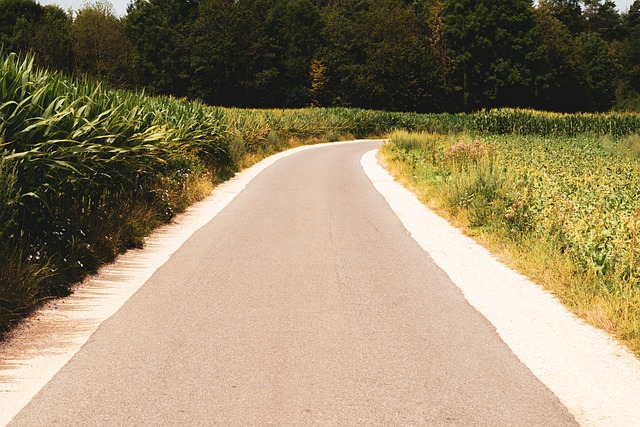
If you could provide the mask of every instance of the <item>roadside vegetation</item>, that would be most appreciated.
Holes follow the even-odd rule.
[[[481,234],[494,235],[519,248],[533,247],[532,253],[551,254],[522,268],[535,279],[535,271],[544,272],[544,283],[559,283],[556,290],[575,311],[638,347],[638,256],[638,166],[640,115],[631,113],[591,114],[555,114],[519,109],[483,110],[475,113],[441,114],[398,113],[350,108],[264,109],[260,110],[214,107],[187,100],[114,89],[93,80],[34,68],[34,58],[0,51],[0,332],[5,331],[44,300],[69,293],[71,286],[127,249],[142,246],[146,235],[194,202],[207,196],[215,185],[266,156],[300,144],[392,134],[393,143],[385,149],[389,159],[417,185],[428,185],[430,197]]]
[[[32,56],[23,57],[0,50],[0,333],[7,330],[42,301],[68,293],[71,286],[126,249],[142,246],[144,237],[155,227],[170,220],[190,204],[208,195],[215,184],[230,177],[237,171],[266,156],[296,145],[372,135],[381,135],[390,129],[402,127],[407,119],[403,114],[350,109],[252,110],[212,107],[200,103],[169,97],[150,97],[141,92],[115,90],[95,81],[37,69]]]
[[[540,114],[549,118],[547,131],[503,134],[474,132],[426,133],[393,132],[382,151],[393,173],[416,192],[425,204],[447,218],[492,251],[501,259],[550,290],[577,315],[593,325],[609,332],[628,345],[636,354],[640,355],[640,140],[637,125],[627,133],[612,134],[606,126],[597,128],[598,117],[593,120],[594,132],[587,133],[579,117],[564,116],[565,127],[555,125],[563,116]],[[521,122],[515,117],[511,126],[517,128]],[[640,115],[623,119],[638,122]],[[572,126],[576,126],[582,130],[576,133]]]
[[[218,108],[169,97],[149,97],[144,94],[111,89],[92,80],[75,78],[34,68],[33,58],[0,52],[0,332],[4,331],[44,300],[69,293],[70,286],[129,248],[141,247],[145,236],[158,225],[167,222],[190,204],[208,195],[215,184],[230,177],[238,170],[268,155],[295,145],[379,131],[378,125],[368,113],[348,110],[247,110]]]

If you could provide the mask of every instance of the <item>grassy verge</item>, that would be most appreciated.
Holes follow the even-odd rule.
[[[640,222],[640,164],[638,157],[640,138],[636,135],[615,138],[602,136],[552,137],[529,135],[491,135],[407,133],[394,132],[382,151],[391,171],[416,191],[425,203],[492,250],[502,260],[549,289],[576,314],[595,326],[610,332],[640,356],[640,245],[638,241]]]

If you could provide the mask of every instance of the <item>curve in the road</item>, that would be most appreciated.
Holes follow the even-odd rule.
[[[257,175],[280,159],[318,146],[301,146],[269,157],[236,175],[230,180],[218,186],[209,198],[192,206],[184,213],[177,216],[170,225],[161,227],[145,240],[145,248],[141,250],[131,250],[120,256],[115,262],[100,269],[99,273],[76,286],[71,296],[51,302],[40,309],[29,319],[21,324],[0,346],[0,426],[6,425],[52,378],[82,347],[101,324],[119,310],[122,305],[160,268],[183,243],[227,206]],[[333,142],[329,146],[349,144],[354,142]]]
[[[158,256],[152,269],[132,259],[127,264],[145,272],[110,277],[112,287],[135,276],[113,307],[96,316],[85,314],[86,303],[101,299],[104,286],[90,287],[81,305],[64,303],[62,319],[72,312],[84,313],[81,333],[73,332],[55,352],[58,366],[22,375],[33,377],[46,370],[43,389],[31,400],[40,383],[14,401],[11,410],[30,402],[14,420],[14,425],[156,424],[231,425],[574,425],[573,417],[546,386],[510,350],[510,327],[497,323],[498,330],[466,301],[461,291],[408,235],[399,220],[423,211],[391,195],[400,191],[379,170],[372,176],[372,153],[362,160],[371,182],[359,167],[362,154],[381,143],[372,141],[301,149],[274,157],[216,191],[216,197],[227,200],[204,208],[198,225],[188,220],[178,226],[181,241],[169,237],[174,246]],[[474,290],[458,283],[473,250],[465,240],[463,253],[445,246],[443,266],[472,302]],[[591,403],[568,401],[546,379],[581,422],[608,425],[634,418],[602,418],[608,408],[584,408]],[[4,405],[20,393],[8,389],[0,398],[0,414],[7,417]],[[14,357],[13,365],[39,365],[33,359]],[[437,245],[428,252],[439,262],[443,251]],[[441,228],[437,220],[426,218],[428,231]],[[512,316],[528,315],[519,301]],[[2,371],[3,384],[17,370]],[[546,349],[533,359],[550,360]],[[415,231],[413,236],[424,248],[434,242],[423,243]],[[75,356],[72,347],[87,342]],[[497,308],[514,303],[501,299]]]

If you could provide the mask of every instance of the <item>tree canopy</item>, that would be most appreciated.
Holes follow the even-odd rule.
[[[0,0],[0,43],[8,50],[34,53],[38,65],[102,79],[117,87],[142,88],[150,92],[204,100],[209,104],[248,107],[348,106],[403,111],[467,111],[495,107],[530,107],[559,111],[603,111],[613,108],[639,108],[640,91],[640,0],[635,0],[628,12],[620,13],[610,0],[503,0],[132,0],[124,17],[116,17],[108,0],[90,1],[73,14],[54,6],[42,6],[34,0]]]

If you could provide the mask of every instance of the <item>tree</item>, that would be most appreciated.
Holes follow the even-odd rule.
[[[635,0],[624,20],[624,30],[627,35],[626,39],[622,43],[622,52],[621,59],[623,72],[620,95],[623,103],[632,104],[631,107],[636,109],[640,108],[640,0]]]
[[[30,47],[30,36],[36,23],[40,20],[44,12],[44,8],[34,0],[0,0],[0,45],[4,45],[4,48],[13,51],[19,51],[26,52]]]
[[[112,4],[105,0],[98,0],[88,3],[79,10],[71,28],[76,65],[75,69],[77,74],[90,76],[103,79],[117,85],[124,85],[128,83],[134,51],[131,43],[124,32],[124,28],[116,16]]]
[[[26,53],[31,50],[35,55],[35,63],[39,66],[68,71],[72,70],[72,54],[70,34],[71,17],[57,6],[42,6],[33,0],[0,0],[0,46],[4,46],[7,50]]]
[[[310,0],[276,0],[265,18],[263,31],[258,42],[261,53],[257,66],[255,79],[256,89],[261,100],[260,104],[264,106],[275,106],[304,107],[310,103],[310,77],[311,65],[315,55],[322,42],[321,37],[322,26],[319,10]]]
[[[310,79],[311,83],[310,96],[311,100],[310,105],[313,107],[319,107],[329,105],[329,100],[327,96],[327,88],[329,83],[326,64],[322,60],[314,59],[311,64],[310,71]]]
[[[541,42],[536,30],[531,2],[527,0],[500,1],[492,0],[446,0],[444,12],[447,37],[452,53],[458,85],[462,88],[461,101],[464,110],[472,110],[485,107],[530,106],[535,96],[535,72],[540,66],[542,59]]]
[[[399,110],[421,110],[434,105],[428,105],[432,72],[435,62],[425,44],[424,37],[415,12],[413,3],[400,0],[347,0],[330,4],[324,9],[326,46],[320,55],[327,68],[329,91],[332,95],[334,104],[369,108]]]
[[[568,112],[574,112],[582,110],[591,102],[588,93],[586,67],[580,54],[576,37],[572,35],[566,25],[556,18],[552,13],[550,2],[541,0],[535,11],[536,24],[542,37],[543,56],[546,62],[546,68],[538,71],[538,93],[536,107],[548,110]]]
[[[608,44],[597,34],[593,33],[587,33],[582,35],[578,39],[579,47],[582,59],[586,66],[589,101],[585,109],[600,111],[608,111],[614,104],[615,100],[616,68],[614,61],[610,57]]]
[[[625,19],[625,24],[628,29],[632,30],[640,26],[640,0],[635,0],[631,6]]]
[[[425,66],[420,70],[416,70],[423,78],[420,82],[420,86],[422,102],[421,111],[439,111],[460,109],[462,105],[455,105],[455,94],[461,91],[461,87],[456,86],[453,61],[447,38],[444,12],[445,0],[422,0],[414,3],[416,15],[420,30],[421,44],[421,63]]]
[[[325,65],[327,84],[326,94],[332,105],[358,105],[363,106],[363,101],[360,97],[363,77],[367,72],[365,63],[366,59],[365,42],[366,34],[362,33],[362,26],[358,24],[363,22],[363,16],[369,6],[369,2],[365,0],[348,0],[343,2],[331,2],[324,7],[323,14],[325,25],[323,32],[326,44],[319,53],[319,60]]]
[[[189,96],[201,99],[211,104],[222,105],[233,105],[232,95],[234,91],[234,62],[233,57],[240,47],[237,43],[240,36],[240,29],[235,19],[236,2],[232,0],[212,0],[201,3],[198,18],[195,23],[192,35],[193,44],[190,61],[190,67],[193,71],[189,91]]]
[[[190,65],[191,43],[192,31],[198,16],[199,0],[134,0],[128,7],[124,22],[125,31],[134,46],[137,53],[136,60],[137,73],[136,78],[137,83],[146,86],[156,93],[173,94],[180,97],[186,96],[191,85],[190,81],[192,72]]]
[[[604,40],[610,42],[616,39],[622,38],[622,19],[616,8],[615,3],[611,0],[584,0],[585,4],[585,8],[583,13],[586,19],[586,31],[598,33]]]
[[[44,6],[44,12],[34,27],[31,34],[29,42],[30,48],[35,54],[35,63],[44,67],[71,72],[73,69],[73,63],[74,59],[71,32],[72,21],[71,16],[57,6],[53,5]]]
[[[583,31],[585,26],[584,17],[582,14],[581,0],[547,0],[546,3],[550,11],[551,15],[557,19],[566,26],[570,33],[577,34]]]
[[[260,106],[261,96],[256,90],[256,75],[259,63],[264,53],[260,42],[264,29],[264,22],[272,4],[271,0],[209,0],[200,4],[199,16],[195,24],[192,37],[193,47],[191,58],[191,66],[194,71],[189,96],[201,98],[210,103],[237,106]]]

